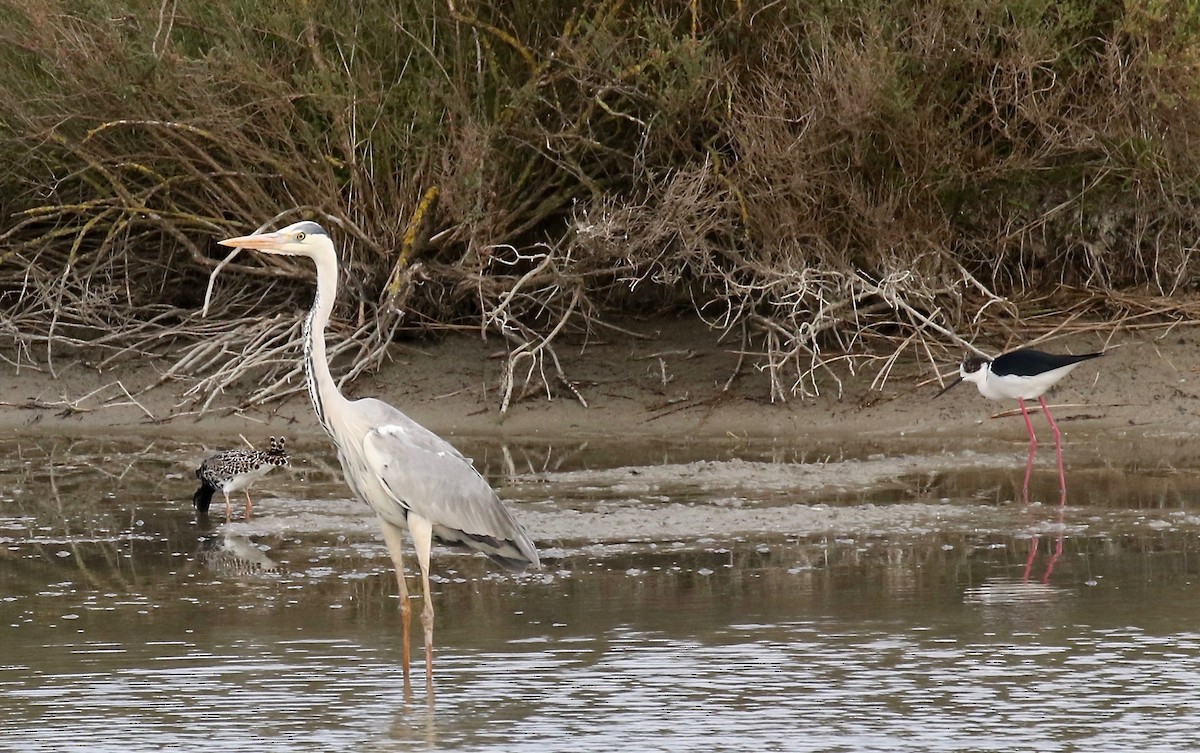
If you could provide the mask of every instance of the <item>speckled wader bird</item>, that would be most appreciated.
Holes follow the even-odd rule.
[[[407,528],[412,538],[420,571],[424,601],[421,617],[424,634],[427,691],[432,691],[432,640],[434,617],[429,581],[430,552],[433,542],[478,550],[507,570],[517,572],[540,565],[537,551],[531,539],[498,498],[489,484],[457,449],[392,406],[375,398],[348,400],[340,393],[329,369],[324,332],[333,309],[339,270],[336,250],[326,231],[315,222],[301,221],[277,231],[221,240],[221,245],[281,255],[306,257],[316,264],[317,292],[304,326],[304,363],[310,396],[318,420],[336,446],[346,482],[355,496],[370,506],[378,518],[395,570],[400,593],[403,630],[403,675],[406,688],[410,687],[410,606],[402,560],[402,531]]]
[[[230,450],[221,452],[205,460],[195,473],[201,484],[193,496],[193,504],[201,512],[207,512],[215,491],[222,491],[226,502],[226,522],[231,518],[230,493],[244,491],[246,498],[245,518],[250,519],[252,502],[247,489],[275,467],[288,465],[289,459],[286,451],[284,438],[271,437],[268,451],[250,450]]]

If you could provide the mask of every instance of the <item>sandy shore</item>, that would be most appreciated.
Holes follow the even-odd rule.
[[[845,380],[840,389],[830,380],[818,397],[770,403],[768,377],[748,362],[726,390],[738,361],[736,346],[719,343],[711,330],[668,322],[643,326],[645,341],[593,341],[582,353],[560,350],[565,370],[589,405],[585,407],[561,387],[550,399],[543,388],[533,388],[504,415],[500,410],[501,345],[465,335],[409,346],[396,344],[390,365],[347,388],[350,397],[376,396],[388,400],[439,434],[526,437],[548,434],[579,436],[740,436],[760,438],[848,433],[880,437],[975,432],[1021,433],[1020,416],[989,422],[988,417],[1015,407],[982,399],[971,384],[960,387],[934,402],[937,385],[927,364],[900,361],[882,390],[872,390],[873,370]],[[127,363],[100,374],[77,361],[55,362],[56,380],[45,367],[6,373],[7,387],[0,406],[0,424],[6,433],[121,434],[244,434],[253,440],[268,433],[319,433],[304,392],[261,409],[234,411],[240,395],[219,396],[206,416],[178,415],[186,380],[137,393],[158,377],[153,363]],[[1200,359],[1193,330],[1180,328],[1174,331],[1145,331],[1114,337],[1103,360],[1083,365],[1048,398],[1066,431],[1073,427],[1134,429],[1147,434],[1191,434],[1200,431]],[[1044,349],[1078,352],[1105,348],[1096,336],[1046,344]]]
[[[771,403],[768,379],[748,359],[726,390],[738,362],[735,344],[718,343],[716,334],[702,327],[664,322],[639,327],[649,338],[593,341],[582,352],[560,349],[564,368],[588,404],[586,408],[563,388],[548,398],[544,389],[533,389],[502,415],[499,387],[504,362],[500,343],[466,335],[394,348],[393,361],[380,372],[361,378],[347,390],[350,397],[376,396],[389,401],[434,430],[447,436],[700,437],[794,437],[848,434],[880,438],[982,432],[1018,436],[1024,432],[1019,415],[989,421],[989,417],[1016,407],[985,400],[968,384],[932,402],[938,388],[927,362],[899,361],[883,389],[871,389],[874,370],[844,380],[840,397],[836,383],[825,384],[821,396]],[[187,381],[137,393],[158,376],[153,363],[123,364],[101,374],[77,361],[59,360],[53,378],[45,367],[6,373],[0,425],[8,436],[31,433],[209,436],[242,434],[255,441],[271,433],[319,433],[305,393],[245,414],[233,410],[239,395],[221,395],[206,416],[176,415]],[[1066,433],[1073,429],[1134,431],[1142,435],[1188,435],[1200,431],[1200,367],[1194,330],[1182,328],[1121,334],[1109,341],[1105,358],[1082,366],[1048,398]],[[1106,347],[1095,335],[1042,345],[1046,350],[1084,352]]]

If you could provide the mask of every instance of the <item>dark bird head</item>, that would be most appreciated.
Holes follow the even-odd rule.
[[[960,366],[960,380],[976,381],[971,377],[981,377],[985,372],[987,365],[991,363],[992,359],[976,355],[966,356]]]
[[[202,483],[193,496],[193,504],[199,512],[204,513],[208,511],[215,491],[214,487],[206,483]]]
[[[941,396],[957,385],[964,381],[980,382],[986,375],[987,365],[991,363],[991,359],[973,354],[966,356],[959,366],[959,376],[936,394],[933,399]]]

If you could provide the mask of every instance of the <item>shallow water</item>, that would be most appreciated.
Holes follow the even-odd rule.
[[[435,551],[436,697],[430,705],[419,677],[411,699],[402,690],[395,582],[371,517],[345,495],[326,445],[297,443],[298,466],[258,483],[254,519],[197,518],[189,503],[202,447],[151,439],[140,443],[44,439],[0,444],[0,751],[215,749],[277,751],[536,750],[1187,750],[1200,745],[1200,641],[1196,585],[1200,570],[1200,473],[1187,445],[1156,442],[1149,460],[1098,445],[1072,444],[1069,506],[1012,504],[1024,465],[1020,442],[998,448],[911,442],[896,446],[706,442],[670,445],[461,443],[539,539],[546,567],[519,577],[498,572],[480,557]],[[1034,498],[1054,498],[1057,478],[1044,458],[1035,475]]]

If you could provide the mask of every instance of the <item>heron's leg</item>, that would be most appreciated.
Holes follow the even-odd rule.
[[[409,529],[412,536],[421,573],[424,603],[421,617],[424,631],[425,647],[426,679],[427,690],[432,692],[433,629],[434,619],[434,611],[430,592],[429,577],[430,555],[432,543],[432,524],[423,518],[410,513],[408,519]]]
[[[247,502],[246,507],[245,514],[245,518],[248,522],[251,518],[251,514],[252,502],[248,490],[244,490]]]
[[[410,635],[411,607],[405,578],[402,558],[403,538],[401,529],[381,518],[380,520],[385,541],[395,569],[399,590],[400,605],[402,620],[402,670],[406,692],[411,690],[410,677]]]
[[[1066,498],[1066,488],[1064,467],[1062,453],[1061,433],[1048,408],[1043,397],[1038,397],[1039,402],[1052,430],[1055,440],[1058,470],[1060,479],[1060,504],[1065,504]]]
[[[1026,425],[1030,440],[1027,464],[1023,485],[1023,500],[1027,505],[1029,501],[1029,494],[1028,490],[1037,444],[1037,439],[1028,413],[1023,399],[1018,399],[1021,412]]]
[[[223,491],[226,503],[226,523],[229,523],[231,519],[231,504],[229,494],[227,491]]]

